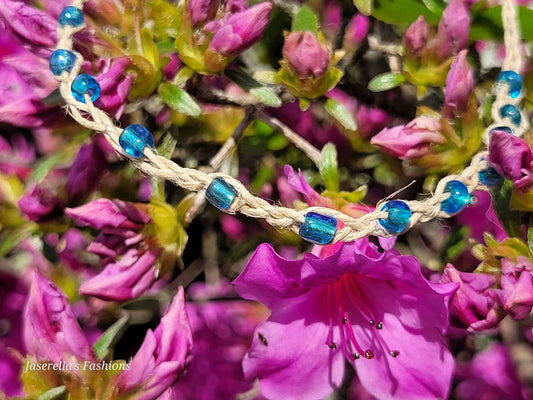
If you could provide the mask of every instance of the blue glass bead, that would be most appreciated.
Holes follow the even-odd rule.
[[[494,168],[490,167],[485,170],[479,171],[479,172],[478,176],[481,183],[487,186],[493,186],[497,184],[502,178]]]
[[[521,114],[519,109],[515,106],[510,104],[505,104],[507,105],[502,106],[500,110],[500,114],[502,118],[508,118],[512,121],[511,122],[518,126],[521,122]]]
[[[91,103],[95,101],[99,98],[101,90],[100,86],[94,77],[87,74],[79,74],[73,81],[71,87],[71,91],[74,98],[80,102],[85,103],[84,95],[86,94],[90,96]]]
[[[210,184],[207,189],[205,195],[208,201],[213,205],[219,209],[223,211],[230,207],[237,194],[237,190],[229,184],[221,177],[216,177]]]
[[[58,49],[53,52],[50,58],[49,63],[49,67],[53,74],[58,76],[62,74],[63,71],[69,72],[71,71],[76,61],[76,56],[73,52],[66,50],[62,49]]]
[[[382,207],[380,211],[387,211],[388,213],[387,218],[379,219],[378,221],[380,225],[390,233],[399,233],[403,231],[408,225],[410,221],[412,213],[409,207],[405,202],[397,200],[391,200]]]
[[[512,98],[517,98],[520,94],[522,86],[522,79],[520,75],[514,71],[509,70],[507,71],[502,71],[497,78],[497,83],[503,82],[509,84],[509,96]]]
[[[462,210],[470,201],[470,194],[465,184],[456,180],[452,180],[447,182],[444,189],[444,193],[450,193],[449,197],[441,203],[440,209],[445,212],[449,214],[454,214]]]
[[[313,212],[310,212],[305,215],[305,221],[300,225],[299,234],[302,238],[315,244],[324,245],[331,242],[336,232],[337,225],[337,221],[334,217],[321,215]]]
[[[152,134],[144,127],[140,125],[136,124],[132,124],[124,129],[121,134],[119,138],[119,143],[125,152],[133,157],[138,158],[143,157],[144,155],[143,151],[145,147],[154,147],[154,139]]]
[[[75,27],[82,25],[84,20],[83,13],[79,8],[72,6],[68,6],[64,8],[59,17],[59,25],[62,26],[69,25]]]

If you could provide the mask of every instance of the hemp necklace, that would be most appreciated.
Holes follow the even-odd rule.
[[[486,190],[488,186],[495,185],[501,178],[487,162],[488,153],[484,150],[476,154],[469,165],[460,174],[447,176],[440,180],[433,195],[421,201],[393,200],[382,200],[377,203],[376,210],[358,218],[353,218],[339,211],[323,207],[310,207],[300,210],[277,206],[251,194],[239,180],[223,173],[206,173],[199,170],[182,167],[170,160],[156,153],[153,135],[144,127],[135,123],[122,129],[103,111],[93,105],[100,95],[100,86],[92,76],[79,73],[84,58],[73,50],[73,35],[85,27],[82,9],[84,0],[75,0],[72,5],[65,8],[60,15],[59,20],[57,48],[50,57],[50,69],[59,82],[59,90],[66,103],[69,113],[82,126],[102,133],[118,154],[128,158],[136,168],[148,175],[168,180],[185,189],[203,194],[208,201],[220,210],[231,214],[239,212],[250,217],[264,219],[272,226],[294,231],[307,241],[322,245],[339,241],[350,241],[370,235],[385,237],[394,236],[407,230],[416,224],[436,218],[453,216],[470,203],[472,193],[476,190]],[[495,130],[504,131],[511,135],[521,136],[530,127],[527,119],[523,117],[518,105],[522,99],[522,80],[520,74],[523,64],[520,48],[520,36],[517,19],[517,7],[513,0],[502,0],[502,17],[506,55],[499,75],[493,89],[495,100],[492,107],[493,123],[483,133],[483,142],[488,148],[491,132]]]

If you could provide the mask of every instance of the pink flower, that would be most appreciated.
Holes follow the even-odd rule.
[[[206,25],[206,30],[212,29],[217,26],[208,49],[215,53],[219,53],[235,55],[242,52],[250,47],[257,42],[260,38],[269,21],[270,13],[273,5],[269,2],[263,2],[245,10],[233,14],[225,21],[216,21],[218,24],[210,26]]]
[[[122,57],[114,60],[110,59],[103,59],[99,60],[102,65],[100,74],[96,78],[101,88],[101,94],[96,103],[97,107],[102,109],[109,113],[114,115],[115,118],[119,119],[124,110],[130,90],[135,79],[135,75],[124,72],[127,67],[131,66],[132,62],[129,57]]]
[[[41,223],[42,222],[47,222],[61,214],[61,211],[63,206],[61,201],[53,190],[44,186],[42,187],[32,184],[29,188],[26,194],[21,197],[18,201],[18,206],[22,213],[28,220]]]
[[[191,353],[192,359],[187,369],[187,374],[173,386],[173,400],[189,400],[235,399],[238,394],[252,389],[254,383],[252,379],[245,379],[241,365],[242,360],[250,344],[256,327],[267,315],[267,310],[259,304],[252,302],[240,300],[231,300],[229,296],[236,295],[230,283],[222,283],[213,287],[202,284],[192,286],[188,293],[201,294],[200,302],[187,302],[187,312],[190,318],[194,341],[194,346]],[[220,291],[221,301],[207,301],[205,294],[216,295],[216,291]],[[227,294],[227,286],[232,290]]]
[[[425,47],[427,43],[429,32],[429,26],[421,14],[414,23],[409,26],[405,33],[404,40],[404,44],[406,51],[416,57],[416,58],[420,58]]]
[[[0,172],[7,175],[15,174],[20,180],[26,181],[32,173],[31,163],[35,160],[35,151],[33,145],[28,142],[22,134],[15,133],[17,134],[12,134],[9,141],[0,135]]]
[[[506,312],[515,320],[521,320],[529,316],[533,303],[533,267],[529,259],[524,256],[518,256],[515,264],[508,259],[502,259],[502,274],[500,283],[502,289],[500,297],[502,305]]]
[[[474,81],[473,74],[466,61],[467,50],[465,49],[460,51],[451,66],[446,81],[446,85],[444,89],[444,95],[445,93],[443,112],[449,118],[453,118],[454,115],[464,113],[468,108],[468,103],[474,88]]]
[[[368,32],[369,26],[369,20],[367,16],[360,14],[355,14],[349,22],[346,28],[345,34],[343,40],[343,48],[353,52],[357,49],[364,40]]]
[[[23,315],[23,310],[28,294],[28,289],[22,278],[0,270],[0,328],[3,332],[0,336],[0,391],[9,396],[20,396],[23,394],[20,376],[22,365],[21,361],[14,356],[15,352],[26,354],[22,331],[22,325],[24,321]]]
[[[212,0],[189,0],[187,3],[188,12],[189,12],[192,23],[195,27],[207,21],[215,18],[216,12],[218,8],[218,1]]]
[[[57,288],[54,284],[43,276],[36,270],[34,270],[32,283],[27,304],[24,313],[24,338],[27,351],[38,358],[57,363],[61,361],[76,362],[80,360],[96,360],[94,353],[79,325],[67,299],[64,293]]]
[[[475,355],[472,361],[468,364],[459,364],[457,368],[457,380],[460,381],[455,390],[455,397],[459,400],[486,399],[502,399],[525,400],[531,398],[531,393],[528,394],[527,388],[519,379],[513,362],[507,349],[504,345],[497,343],[492,343],[489,347]]]
[[[470,25],[470,16],[463,0],[451,0],[443,13],[438,26],[438,32],[435,38],[434,43],[437,53],[440,59],[444,59],[449,56],[458,52],[466,47],[468,40],[468,36]]]
[[[444,144],[446,141],[440,132],[441,127],[439,122],[431,117],[422,116],[416,118],[403,127],[402,125],[384,129],[371,139],[371,143],[378,146],[388,153],[403,160],[408,160],[430,154],[432,144]]]
[[[120,393],[130,395],[129,399],[136,400],[152,400],[164,393],[182,374],[188,362],[193,343],[189,319],[185,307],[185,298],[183,288],[180,287],[161,322],[154,331],[148,330],[141,346],[131,362],[131,368],[121,373],[117,383]]]
[[[101,264],[104,268],[100,273],[86,281],[80,287],[80,293],[95,296],[101,299],[116,301],[126,301],[137,297],[149,289],[156,279],[157,260],[163,249],[149,242],[142,232],[144,225],[150,222],[150,217],[133,204],[118,200],[100,199],[79,207],[65,209],[65,213],[79,225],[88,226],[102,230],[97,238],[88,246],[87,250],[102,257]]]
[[[319,399],[325,397],[342,382],[346,360],[353,364],[364,387],[377,398],[411,399],[446,398],[453,369],[453,359],[444,342],[443,335],[448,325],[447,299],[455,288],[448,285],[432,285],[422,277],[418,261],[412,256],[401,256],[395,249],[381,253],[366,240],[340,244],[337,251],[323,259],[307,254],[301,260],[291,261],[282,258],[267,244],[259,246],[242,273],[234,282],[237,292],[244,298],[260,301],[273,311],[270,318],[257,328],[251,348],[243,362],[246,377],[258,377],[261,392],[268,398],[299,399]]]
[[[468,331],[479,331],[497,326],[500,321],[504,317],[504,313],[499,303],[498,294],[498,290],[491,288],[496,282],[496,277],[485,274],[460,272],[449,263],[445,268],[439,282],[442,283],[458,283],[459,285],[456,292],[452,296],[450,307],[450,314],[455,319],[454,324],[463,327],[468,327]]]
[[[490,163],[497,172],[504,177],[512,181],[514,186],[520,188],[530,185],[533,181],[533,154],[527,143],[522,139],[504,131],[497,130],[493,130],[490,137],[489,152],[489,159]]]
[[[329,59],[329,54],[323,47],[312,32],[308,31],[299,31],[292,33],[286,37],[283,49],[283,54],[288,60],[291,68],[301,79],[310,77],[312,76],[316,78],[322,76],[327,70]]]

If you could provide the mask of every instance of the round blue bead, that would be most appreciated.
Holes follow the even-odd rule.
[[[64,8],[59,17],[59,25],[62,26],[69,25],[75,27],[82,25],[84,20],[83,13],[79,8],[72,6],[68,6]]]
[[[496,171],[493,167],[489,167],[485,170],[479,171],[478,177],[482,184],[483,184],[487,186],[493,186],[497,184],[502,178]]]
[[[53,74],[58,76],[62,74],[63,71],[69,72],[71,71],[76,61],[76,56],[73,52],[63,49],[58,49],[53,52],[50,58],[49,63],[49,67]]]
[[[119,138],[119,143],[125,152],[133,157],[138,158],[143,157],[144,155],[143,151],[146,146],[154,148],[154,139],[152,134],[144,127],[140,125],[136,124],[132,124],[124,129]]]
[[[512,98],[517,98],[520,94],[522,86],[522,79],[520,75],[514,71],[507,70],[509,71],[502,71],[499,75],[496,81],[499,83],[507,83],[509,86],[509,96]]]
[[[500,114],[502,118],[508,118],[512,121],[511,122],[518,126],[521,122],[521,114],[519,109],[515,106],[510,104],[505,104],[507,105],[502,106],[500,110]]]
[[[387,211],[388,213],[387,218],[381,219],[378,220],[379,224],[385,229],[391,233],[399,233],[403,231],[408,225],[410,221],[412,213],[409,207],[405,202],[397,200],[391,200],[382,207],[380,211]]]
[[[100,95],[101,89],[98,83],[95,78],[87,74],[81,74],[76,77],[72,83],[71,88],[71,92],[75,99],[85,104],[85,94],[89,95],[91,102],[96,101]]]
[[[449,214],[454,214],[462,210],[470,201],[470,194],[465,184],[461,182],[456,180],[451,181],[447,182],[444,189],[444,193],[450,193],[449,197],[441,203],[440,209],[445,212]]]

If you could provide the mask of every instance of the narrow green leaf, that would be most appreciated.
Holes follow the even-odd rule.
[[[308,99],[300,98],[299,101],[299,106],[301,111],[305,111],[310,107],[311,103]]]
[[[37,400],[55,400],[63,398],[67,393],[66,386],[62,385],[49,390],[39,396]]]
[[[193,69],[186,66],[180,69],[180,70],[176,75],[173,81],[173,84],[179,87],[181,87],[197,72],[193,70]]]
[[[36,183],[40,183],[47,175],[64,157],[64,153],[57,153],[45,159],[34,171],[31,176],[31,180],[35,181]]]
[[[512,183],[508,180],[502,180],[502,182],[494,187],[491,191],[492,195],[493,206],[498,218],[502,223],[505,230],[510,237],[520,237],[521,217],[520,212],[510,210],[510,201],[512,193]]]
[[[333,99],[327,98],[324,104],[326,111],[334,118],[345,128],[349,130],[356,131],[357,127],[356,123],[352,115],[344,105]]]
[[[253,78],[260,82],[260,83],[267,84],[280,84],[281,80],[279,76],[277,71],[263,70],[265,71],[258,71],[254,73]]]
[[[125,316],[118,320],[110,327],[106,330],[95,344],[93,348],[98,359],[101,360],[105,358],[111,348],[115,345],[125,332],[129,324],[129,316]]]
[[[368,15],[372,14],[373,10],[373,6],[374,4],[373,0],[353,0],[353,3],[359,12],[363,14]]]
[[[251,94],[266,105],[274,107],[279,107],[282,103],[281,99],[277,96],[271,88],[264,86],[243,70],[241,69],[227,69],[224,73],[228,78],[244,90]]]
[[[408,25],[415,21],[422,14],[428,23],[435,25],[440,21],[440,13],[433,13],[433,9],[428,8],[422,0],[379,0],[374,2],[374,8],[372,14],[372,16],[382,21],[396,26],[401,25]]]
[[[293,20],[292,27],[292,32],[301,31],[311,31],[316,35],[318,32],[318,19],[311,9],[307,6],[302,6],[296,15]]]
[[[180,88],[171,84],[165,83],[161,83],[159,87],[158,92],[162,99],[169,107],[186,115],[197,117],[202,113],[202,109],[188,93]]]
[[[323,148],[321,152],[321,157],[320,161],[319,170],[325,186],[328,191],[337,192],[339,191],[338,165],[337,158],[337,152],[335,146],[331,143],[327,143]]]
[[[399,86],[406,81],[404,77],[401,73],[394,73],[390,72],[388,73],[384,73],[376,76],[369,82],[368,87],[370,91],[377,92],[381,92],[389,90]]]

